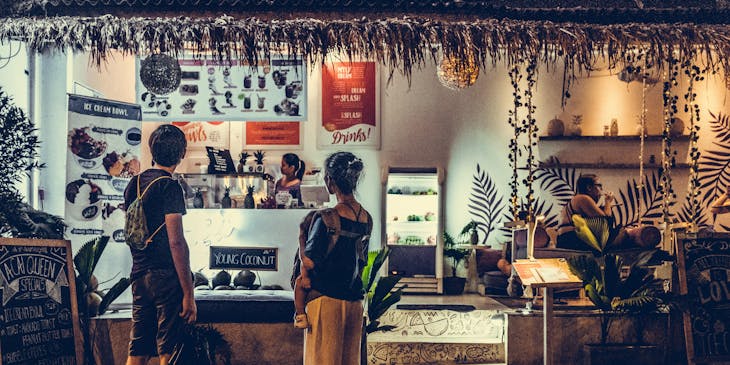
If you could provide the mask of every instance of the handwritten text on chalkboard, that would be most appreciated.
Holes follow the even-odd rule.
[[[13,240],[2,240],[0,247],[0,288],[2,292],[2,310],[0,314],[0,346],[2,350],[2,364],[52,364],[56,365],[77,364],[77,346],[78,328],[75,319],[75,304],[71,304],[75,297],[72,292],[70,281],[74,280],[70,266],[70,245],[63,241],[49,241],[56,246],[41,246],[41,241],[37,241],[26,247],[22,242],[18,245],[12,245]]]
[[[210,246],[210,269],[252,269],[278,271],[278,248],[248,247],[232,247]]]

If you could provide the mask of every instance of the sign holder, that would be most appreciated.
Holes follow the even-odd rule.
[[[552,339],[549,335],[549,328],[552,320],[553,312],[553,297],[555,289],[570,289],[582,287],[582,281],[571,272],[564,258],[556,258],[552,259],[534,259],[514,260],[513,267],[521,280],[523,285],[528,285],[534,288],[543,288],[543,356],[545,365],[553,365],[552,352]]]

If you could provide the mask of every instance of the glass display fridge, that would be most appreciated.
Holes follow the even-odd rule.
[[[385,275],[401,275],[400,286],[407,284],[406,293],[442,293],[443,263],[443,191],[442,186],[444,173],[440,167],[387,167],[384,173],[383,229],[384,239],[391,252],[385,267],[387,271]]]

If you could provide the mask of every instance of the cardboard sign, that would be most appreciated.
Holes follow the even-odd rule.
[[[1,364],[82,364],[83,353],[76,298],[74,273],[70,242],[61,240],[41,240],[0,238],[0,287],[2,291],[2,305],[0,319],[0,347],[2,351]]]
[[[251,269],[269,271],[278,271],[278,248],[270,247],[241,247],[219,246],[210,246],[210,254],[209,269]]]
[[[688,359],[690,363],[708,363],[730,360],[730,233],[720,233],[699,234],[694,233],[682,233],[677,235],[677,261],[681,294],[687,294],[690,299],[689,311],[684,313],[684,328]]]

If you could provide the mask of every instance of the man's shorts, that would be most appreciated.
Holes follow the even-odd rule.
[[[130,335],[129,356],[155,356],[159,354],[171,354],[182,333],[184,321],[179,315],[182,309],[182,290],[175,270],[165,269],[154,269],[146,271],[144,275],[134,280],[131,285],[133,298],[132,327]]]

